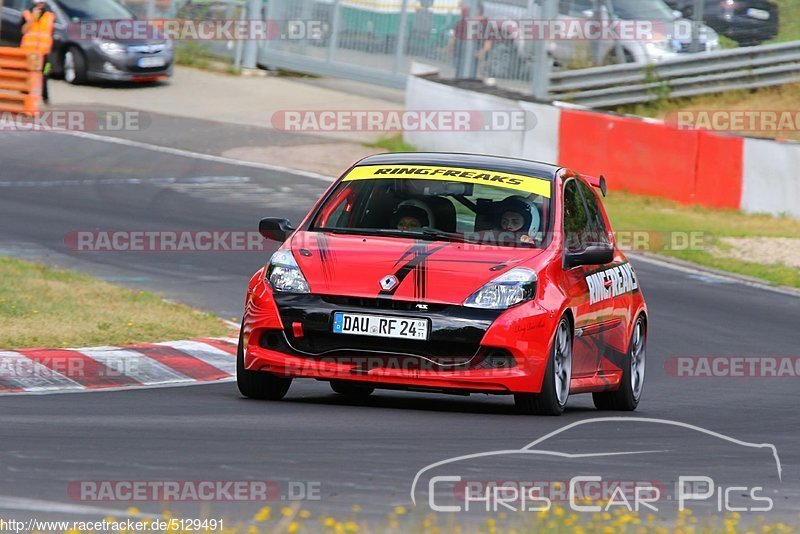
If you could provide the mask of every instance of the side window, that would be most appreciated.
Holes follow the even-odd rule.
[[[593,10],[593,0],[573,0],[569,13],[571,16],[578,17],[585,17],[584,12],[588,10]]]
[[[604,243],[609,243],[608,232],[603,218],[601,209],[596,195],[589,186],[581,182],[577,182],[586,202],[586,206],[588,214],[588,219],[589,225],[592,231],[591,236],[593,242]]]
[[[559,2],[559,6],[558,13],[564,15],[568,15],[570,12],[570,8],[572,1],[573,0],[560,0]]]
[[[575,179],[570,179],[564,187],[564,210],[563,223],[565,238],[565,249],[572,251],[576,251],[585,249],[586,237],[591,230],[589,220],[585,206],[579,190],[578,183]]]

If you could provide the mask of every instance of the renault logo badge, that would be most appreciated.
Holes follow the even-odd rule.
[[[380,285],[383,290],[388,291],[394,288],[399,282],[397,278],[393,275],[387,275],[380,280]]]

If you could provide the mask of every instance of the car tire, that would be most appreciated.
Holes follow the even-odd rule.
[[[647,330],[645,318],[639,315],[632,332],[628,350],[623,363],[623,373],[620,386],[616,391],[593,393],[593,401],[596,408],[600,410],[632,411],[636,409],[640,400],[644,385]]]
[[[571,379],[573,335],[573,330],[570,320],[564,315],[559,321],[545,372],[541,392],[534,394],[525,393],[513,395],[518,412],[528,415],[550,415],[555,416],[563,414],[569,395],[569,387]]]
[[[237,355],[236,374],[238,389],[243,396],[253,399],[262,400],[280,400],[285,396],[289,389],[292,379],[278,376],[272,373],[257,371],[251,371],[244,368],[244,354],[242,334],[240,333]]]
[[[626,48],[623,48],[623,60],[621,63],[616,53],[616,49],[612,49],[606,56],[603,61],[602,65],[606,66],[622,64],[629,64],[636,63],[636,58],[632,52]]]
[[[63,76],[65,81],[73,85],[80,85],[86,83],[87,79],[87,73],[86,60],[82,51],[77,46],[71,46],[65,52],[63,60]]]
[[[369,396],[374,392],[375,388],[345,381],[331,380],[330,385],[333,391],[339,394],[350,398],[359,399],[365,398]]]

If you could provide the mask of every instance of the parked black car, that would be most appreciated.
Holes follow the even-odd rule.
[[[779,27],[779,9],[776,4],[768,0],[705,0],[704,22],[719,33],[735,41],[741,46],[750,46],[757,45],[774,38],[778,35]],[[679,11],[687,18],[692,18],[695,0],[665,0],[669,6]]]
[[[69,83],[78,84],[90,81],[146,81],[171,76],[174,56],[173,44],[170,40],[155,37],[142,40],[100,39],[80,39],[74,27],[85,21],[123,21],[135,19],[134,13],[113,0],[47,0],[50,9],[56,16],[53,49],[49,57],[54,75],[61,75]],[[22,12],[32,6],[30,0],[3,0],[0,40],[6,45],[18,46],[21,40]]]

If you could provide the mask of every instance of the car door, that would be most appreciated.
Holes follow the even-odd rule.
[[[589,276],[595,275],[594,282],[602,280],[604,287],[610,286],[611,296],[603,308],[596,324],[592,329],[598,329],[596,336],[598,350],[595,355],[599,373],[619,371],[620,355],[627,349],[627,334],[626,325],[631,322],[632,292],[638,285],[635,273],[624,257],[617,252],[613,261],[608,265],[591,268]],[[592,229],[592,240],[596,242],[610,244],[613,238],[606,225],[606,218],[597,192],[583,182],[579,182],[579,188],[585,201],[589,219],[589,224]]]
[[[0,37],[0,43],[5,46],[19,46],[21,39],[22,15],[25,0],[3,0],[1,12]]]
[[[572,374],[574,378],[595,376],[602,357],[605,352],[609,325],[614,323],[615,303],[614,298],[605,298],[608,282],[603,273],[609,266],[577,266],[565,270],[566,291],[575,319],[575,337],[573,347],[573,365]],[[598,228],[595,217],[589,209],[582,190],[583,184],[572,177],[564,184],[563,209],[564,251],[578,252],[584,249],[589,243],[608,242],[609,237],[602,228]]]

